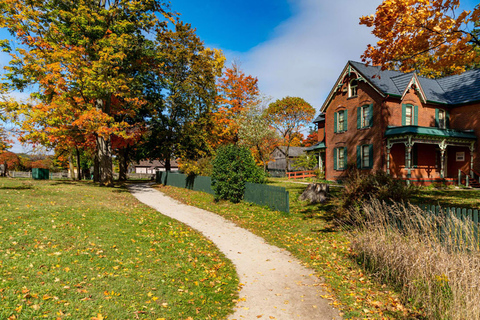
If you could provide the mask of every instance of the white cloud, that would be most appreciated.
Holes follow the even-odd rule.
[[[369,42],[373,44],[375,40],[369,28],[359,25],[359,16],[373,14],[376,8],[382,2],[378,0],[341,0],[335,1],[313,0],[294,0],[292,3],[295,14],[275,29],[273,37],[244,54],[239,55],[231,52],[226,53],[228,57],[237,56],[242,62],[242,67],[246,73],[258,77],[260,88],[265,94],[270,95],[276,99],[288,96],[300,96],[312,104],[318,112],[322,104],[348,60],[360,61],[360,57]]]

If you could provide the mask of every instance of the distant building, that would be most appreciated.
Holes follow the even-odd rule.
[[[286,166],[286,152],[287,146],[279,146],[274,149],[271,155],[271,160],[268,164],[268,169],[269,173],[273,176],[283,176],[285,172]],[[305,147],[289,147],[289,162],[288,171],[299,171],[294,166],[295,159],[304,154],[307,148]]]
[[[151,174],[155,174],[156,171],[165,171],[165,165],[164,161],[154,160],[153,161],[147,160],[142,160],[132,165],[133,169],[132,171],[135,173]],[[171,171],[178,171],[178,165],[177,161],[173,160],[172,159],[170,163],[171,167]]]

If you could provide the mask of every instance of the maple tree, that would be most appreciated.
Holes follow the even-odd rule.
[[[218,81],[218,95],[217,99],[218,109],[214,116],[216,125],[215,129],[216,145],[225,145],[231,143],[236,143],[238,140],[238,126],[237,117],[250,105],[256,101],[259,96],[258,79],[244,73],[240,68],[238,64],[233,63],[231,68],[226,68],[223,75]]]
[[[3,171],[1,175],[3,176],[7,176],[8,175],[8,171],[10,168],[14,168],[19,165],[20,165],[20,158],[15,153],[7,151],[5,151],[0,153],[0,162],[3,166]]]
[[[468,68],[477,65],[480,61],[479,49],[480,41],[477,28],[480,17],[480,4],[471,10],[459,11],[460,0],[439,0],[433,1],[411,0],[385,0],[377,9],[375,14],[360,17],[360,24],[373,28],[372,33],[379,39],[375,46],[369,45],[362,56],[363,61],[378,65],[385,69],[399,69],[405,72],[416,70],[425,76],[435,77],[464,72]]]
[[[132,127],[125,121],[116,122],[115,116],[121,114],[130,114],[142,106],[140,78],[135,76],[141,71],[147,69],[151,51],[146,49],[151,42],[147,37],[150,31],[163,29],[164,21],[160,21],[161,16],[168,21],[171,15],[166,12],[166,6],[162,1],[148,0],[139,1],[117,0],[113,1],[102,0],[54,1],[1,0],[0,5],[1,14],[0,26],[8,29],[21,45],[15,51],[10,48],[8,41],[2,41],[3,47],[11,53],[12,59],[7,69],[7,80],[10,87],[21,90],[31,84],[38,84],[38,92],[34,95],[40,103],[30,104],[19,104],[17,109],[24,114],[37,113],[45,119],[54,119],[49,113],[53,112],[58,115],[61,108],[65,109],[66,113],[72,116],[71,122],[63,121],[62,130],[73,132],[79,132],[95,142],[98,153],[99,175],[100,182],[105,185],[113,185],[112,160],[112,134],[129,139]],[[39,135],[42,126],[32,121],[30,129],[26,131],[25,139],[30,139],[34,127]],[[47,130],[41,141],[50,139]]]
[[[212,151],[208,143],[208,133],[212,125],[211,120],[212,110],[215,104],[216,90],[215,78],[220,76],[225,58],[220,51],[206,48],[191,26],[180,21],[176,21],[174,30],[165,30],[157,34],[156,53],[157,51],[158,68],[153,69],[146,81],[150,83],[147,98],[151,103],[151,107],[147,113],[147,130],[143,147],[143,155],[147,158],[164,160],[166,171],[170,170],[170,162],[172,158],[195,159],[210,155]]]
[[[315,130],[311,130],[311,131],[307,137],[302,143],[302,146],[307,147],[308,147],[312,146],[318,142],[318,134]]]
[[[287,97],[279,99],[269,105],[269,106],[265,111],[265,115],[270,122],[272,126],[276,128],[282,137],[286,148],[286,170],[288,170],[289,164],[289,149],[299,136],[301,129],[311,122],[315,114],[315,109],[307,102],[303,99],[298,97]],[[299,141],[303,141],[303,134],[302,137]]]

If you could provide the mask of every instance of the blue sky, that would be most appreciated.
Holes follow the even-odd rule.
[[[373,14],[377,6],[381,4],[381,0],[246,0],[171,0],[171,10],[181,13],[181,19],[197,29],[197,34],[205,43],[207,47],[222,49],[227,58],[227,67],[235,60],[246,73],[258,78],[260,91],[276,100],[288,96],[299,96],[309,102],[318,112],[322,104],[348,60],[361,61],[360,56],[368,44],[377,42],[368,27],[358,25],[359,16]],[[461,0],[464,9],[471,9],[477,4],[474,0]],[[7,64],[7,56],[0,52],[0,66]],[[8,35],[0,29],[0,39]],[[17,146],[13,151],[20,152],[22,148]]]

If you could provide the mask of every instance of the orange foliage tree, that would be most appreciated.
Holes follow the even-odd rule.
[[[24,139],[36,139],[35,135],[41,134],[42,124],[47,122],[49,127],[53,128],[57,125],[48,122],[60,120],[62,124],[59,129],[46,130],[42,142],[52,138],[51,132],[56,131],[54,140],[64,133],[79,132],[85,136],[94,137],[98,153],[99,181],[105,185],[113,185],[112,154],[112,135],[130,139],[131,125],[126,121],[116,121],[117,115],[131,115],[143,105],[141,78],[136,75],[150,67],[151,47],[152,41],[147,38],[151,31],[161,30],[165,24],[160,18],[170,19],[163,2],[159,0],[142,0],[133,2],[128,0],[29,1],[25,0],[1,0],[0,5],[0,27],[6,27],[17,39],[21,46],[12,51],[7,40],[1,42],[5,50],[10,51],[12,59],[7,69],[8,84],[13,88],[22,89],[31,84],[36,84],[39,89],[35,95],[36,101],[32,104],[21,104],[18,108],[23,115],[42,120],[40,124],[34,120],[24,128],[26,134]],[[64,109],[66,116],[59,111]]]
[[[282,137],[286,148],[286,170],[288,170],[289,164],[289,150],[291,145],[296,143],[296,141],[303,142],[303,135],[299,136],[300,130],[310,123],[315,114],[315,109],[307,102],[303,99],[298,97],[285,97],[270,104],[268,108],[265,111],[265,115],[270,122],[278,131]]]
[[[405,72],[416,70],[425,76],[436,77],[462,72],[480,62],[479,50],[480,42],[477,29],[480,16],[480,4],[472,10],[459,12],[459,0],[441,0],[431,1],[409,0],[385,0],[377,9],[374,15],[360,17],[360,24],[373,28],[372,32],[379,40],[375,46],[369,45],[362,56],[364,61],[390,69],[399,69]]]
[[[20,158],[15,153],[7,151],[5,151],[0,153],[0,162],[3,166],[3,171],[2,176],[6,176],[8,175],[8,171],[10,168],[14,168],[18,166],[20,163]]]
[[[216,124],[216,130],[215,135],[217,140],[216,145],[235,143],[238,141],[238,118],[242,112],[244,112],[249,105],[253,104],[259,95],[258,83],[258,79],[244,73],[235,62],[231,68],[226,68],[223,76],[218,81],[217,87],[218,93],[217,101],[218,109],[214,116]]]

